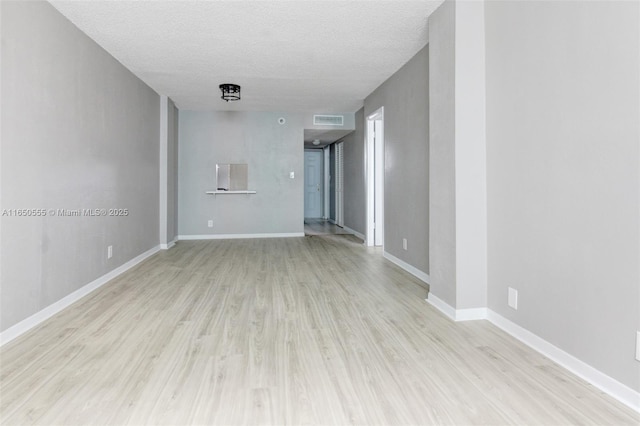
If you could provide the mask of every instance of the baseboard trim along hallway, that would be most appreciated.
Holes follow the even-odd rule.
[[[105,274],[75,291],[7,329],[0,334],[0,347],[25,333],[69,306],[108,282],[132,268],[154,254],[161,250],[159,245],[141,254],[120,266]]]
[[[165,250],[167,250],[175,246],[176,242],[177,242],[177,238],[171,241],[166,244],[160,244],[160,249]]]
[[[179,235],[177,240],[207,240],[230,239],[249,239],[272,238],[288,238],[303,237],[305,236],[304,231],[300,233],[271,233],[249,234],[213,234],[191,235]]]
[[[344,226],[343,229],[348,232],[363,240],[364,242],[366,239],[367,238],[363,234],[352,229],[346,226]]]
[[[461,321],[466,321],[487,319],[487,308],[456,309],[455,309],[445,302],[430,292],[427,297],[426,301],[454,321],[458,322]]]
[[[455,322],[485,319],[515,338],[558,364],[589,383],[636,411],[640,413],[640,393],[639,393],[568,353],[488,308],[466,309],[457,310],[430,292],[426,301]]]
[[[623,403],[632,409],[640,413],[640,393],[635,391],[593,367],[520,326],[489,309],[487,319],[493,324],[507,333],[560,365],[614,398]]]
[[[429,284],[430,279],[428,274],[409,264],[392,255],[385,251],[383,251],[383,257],[410,273],[419,279],[427,284]]]

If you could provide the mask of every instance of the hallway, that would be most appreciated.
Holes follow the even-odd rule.
[[[327,220],[323,219],[304,218],[304,231],[305,235],[309,236],[320,235],[337,235],[341,234],[352,235],[349,231],[347,231],[343,228],[336,225]]]

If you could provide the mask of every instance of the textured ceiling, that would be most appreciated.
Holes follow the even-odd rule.
[[[443,1],[374,1],[315,1],[311,0],[281,1],[237,1],[51,1],[54,7],[157,92],[172,98],[180,109],[205,110],[272,110],[328,112],[354,112],[362,106],[363,99],[421,49],[427,41],[427,17]],[[218,86],[222,82],[242,85],[242,101],[228,103],[221,100]]]
[[[321,129],[304,129],[304,144],[305,148],[321,148],[329,144],[341,139],[345,136],[354,130],[332,129],[325,130]],[[313,141],[317,139],[319,141],[319,145],[314,145]]]

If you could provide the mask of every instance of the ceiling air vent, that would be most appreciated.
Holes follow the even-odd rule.
[[[313,125],[338,126],[344,126],[344,115],[313,115]]]

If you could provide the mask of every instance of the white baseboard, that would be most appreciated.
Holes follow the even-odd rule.
[[[280,238],[303,237],[305,236],[304,232],[300,233],[274,233],[252,234],[215,234],[193,235],[179,235],[177,240],[202,240],[225,239],[248,239],[271,238]]]
[[[488,308],[478,308],[456,309],[451,306],[430,292],[425,300],[455,322],[487,319],[488,315]]]
[[[361,239],[364,241],[365,240],[365,236],[362,234],[346,226],[343,226],[343,229],[348,232]]]
[[[429,275],[426,273],[403,261],[383,250],[383,257],[387,259],[403,269],[408,272],[415,276],[425,283],[429,284],[430,280]]]
[[[430,292],[426,301],[442,312],[446,316],[455,321],[486,319],[505,332],[584,380],[636,411],[640,413],[640,393],[630,388],[566,352],[513,322],[503,317],[489,308],[465,309],[457,310]]]
[[[456,322],[456,310],[448,304],[436,296],[430,291],[427,296],[426,300],[429,304],[433,306],[446,316],[452,320]]]
[[[41,310],[7,329],[0,334],[0,346],[1,346],[13,340],[64,309],[80,299],[136,265],[156,253],[160,250],[160,246],[157,246],[141,254],[122,265],[109,272]]]
[[[488,308],[468,308],[466,309],[457,309],[456,314],[455,321],[461,321],[480,320],[487,319],[488,313]]]
[[[174,241],[169,242],[166,244],[160,244],[160,249],[165,250],[167,250],[175,246],[177,239],[172,240]]]
[[[525,344],[573,373],[634,410],[640,413],[640,393],[630,388],[550,343],[531,332],[498,314],[492,310],[488,310],[488,314],[487,319],[496,326]]]

